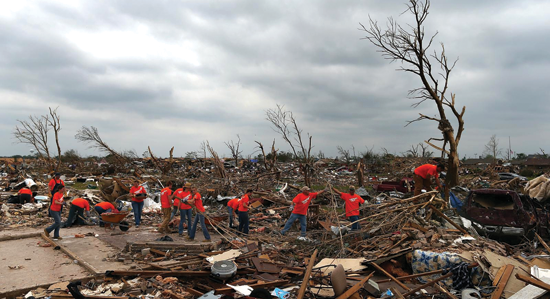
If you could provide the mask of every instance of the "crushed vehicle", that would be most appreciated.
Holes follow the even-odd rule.
[[[411,178],[406,177],[408,178],[404,178],[399,181],[384,181],[373,185],[373,189],[378,192],[383,192],[398,191],[404,193],[408,193],[414,191],[414,180]]]
[[[522,181],[527,181],[527,178],[514,173],[498,173],[499,179],[502,180],[511,180],[517,178]]]
[[[520,238],[527,237],[531,239],[536,232],[542,237],[548,239],[550,236],[548,223],[549,217],[549,213],[546,208],[535,200],[526,195],[520,194],[514,191],[499,189],[478,189],[476,190],[471,190],[462,208],[465,217],[472,221],[473,226],[478,233],[492,237],[515,237]]]

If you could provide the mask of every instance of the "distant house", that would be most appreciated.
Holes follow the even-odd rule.
[[[463,162],[463,166],[467,166],[465,167],[471,166],[475,166],[483,168],[487,167],[489,165],[493,164],[494,160],[493,158],[484,158],[482,159],[467,159],[464,161]],[[498,160],[497,159],[497,164],[501,164],[502,161]]]
[[[524,163],[525,166],[529,169],[535,170],[539,170],[550,169],[550,159],[548,158],[527,158]]]

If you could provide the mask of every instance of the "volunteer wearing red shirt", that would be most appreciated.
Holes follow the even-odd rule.
[[[34,203],[34,197],[32,196],[32,192],[27,186],[24,187],[18,191],[19,196],[19,200],[20,204],[31,203],[31,202]]]
[[[188,239],[190,240],[194,240],[198,222],[200,221],[202,231],[205,238],[202,242],[211,242],[210,236],[207,229],[205,222],[205,208],[203,207],[202,200],[200,193],[198,193],[197,188],[191,188],[191,200],[188,202],[196,207],[196,213],[193,225],[190,231]]]
[[[431,178],[433,177],[435,178],[435,182],[440,192],[442,189],[439,179],[439,173],[445,170],[445,165],[440,163],[441,164],[435,165],[429,164],[425,164],[416,168],[414,171],[414,180],[415,184],[414,197],[420,194],[422,189],[425,189],[427,191],[432,191],[431,184]]]
[[[346,215],[352,223],[352,230],[360,230],[360,225],[358,221],[360,213],[359,209],[361,204],[365,202],[362,197],[355,193],[355,187],[350,185],[349,189],[349,193],[344,193],[340,191],[333,187],[332,189],[341,196],[341,198],[345,201],[345,205]]]
[[[81,198],[77,198],[72,200],[70,206],[69,214],[67,220],[62,227],[65,228],[71,227],[73,224],[82,225],[86,225],[85,221],[82,219],[84,216],[84,210],[86,210],[86,215],[89,219],[90,215],[90,207],[89,202],[85,199]]]
[[[63,239],[59,236],[59,232],[61,224],[61,208],[64,203],[64,199],[65,187],[61,187],[52,197],[52,203],[50,207],[50,214],[54,219],[54,224],[45,229],[44,230],[45,235],[49,237],[50,232],[54,231],[54,238]]]
[[[160,226],[159,231],[159,232],[164,233],[168,233],[170,232],[168,226],[170,221],[172,201],[171,202],[172,189],[171,191],[172,186],[172,182],[170,181],[169,181],[164,189],[161,190],[161,198],[160,196],[161,205],[163,216],[163,221]]]
[[[191,183],[186,183],[182,191],[174,195],[178,198],[179,204],[178,202],[178,207],[180,214],[180,222],[178,228],[178,232],[180,236],[183,236],[184,231],[183,224],[185,220],[187,223],[187,230],[188,236],[192,225],[192,207],[187,203],[191,198]]]
[[[309,187],[306,186],[302,188],[302,193],[300,193],[293,199],[293,203],[290,208],[294,210],[293,211],[289,219],[281,232],[282,236],[290,229],[292,225],[296,220],[300,220],[301,232],[301,237],[306,237],[306,226],[307,222],[306,220],[307,210],[312,200],[325,191],[323,190],[316,193],[315,192],[311,193]]]
[[[64,181],[60,179],[61,174],[59,173],[55,173],[54,177],[52,178],[48,184],[51,196],[60,188],[63,186],[65,186]]]
[[[132,197],[132,207],[134,214],[136,228],[138,228],[140,224],[142,211],[144,204],[144,198],[146,198],[147,194],[147,193],[144,187],[139,185],[138,181],[134,181],[133,185],[130,189],[130,193]]]
[[[253,192],[253,190],[251,189],[247,189],[246,193],[241,198],[239,202],[238,200],[238,209],[237,207],[238,212],[239,224],[238,231],[242,233],[243,234],[248,235],[249,231],[249,218],[248,213],[249,203],[249,199]]]
[[[229,224],[230,228],[235,228],[233,225],[233,220],[235,215],[236,218],[236,212],[235,212],[238,207],[238,206],[240,199],[241,198],[235,198],[233,199],[228,201],[227,206],[228,213],[229,217]]]
[[[104,224],[102,220],[101,215],[104,213],[109,213],[114,212],[112,213],[117,213],[119,212],[113,204],[109,202],[105,201],[97,204],[96,204],[94,208],[99,215],[99,226],[103,226]]]

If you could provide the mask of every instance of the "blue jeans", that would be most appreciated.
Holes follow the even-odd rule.
[[[186,219],[187,217],[187,225],[188,235],[192,227],[192,209],[180,209],[180,221],[178,229],[180,235],[183,234],[183,223]]]
[[[233,208],[232,208],[228,206],[227,208],[229,216],[229,226],[232,227],[233,227]]]
[[[136,225],[140,225],[141,219],[142,210],[144,205],[144,202],[138,202],[132,201],[132,207],[134,215]]]
[[[354,230],[359,230],[361,228],[359,222],[356,222],[354,221],[357,221],[359,220],[359,216],[349,216],[349,221],[352,222],[352,224],[353,222],[352,226],[351,229]],[[355,222],[354,224],[353,221],[354,223]]]
[[[307,224],[306,219],[306,215],[301,215],[292,213],[290,217],[286,223],[281,233],[283,235],[290,229],[293,223],[297,220],[300,220],[301,234],[302,237],[306,237],[306,226]]]
[[[249,219],[247,210],[246,212],[239,211],[238,213],[239,221],[239,226],[238,231],[248,235],[249,231]]]
[[[45,230],[49,233],[52,231],[54,231],[54,238],[58,238],[61,224],[61,212],[59,211],[50,211],[50,215],[54,218],[54,223]]]
[[[174,218],[178,211],[178,207],[176,206],[172,206],[172,210],[170,218],[171,221]]]
[[[197,227],[198,222],[200,221],[201,228],[203,232],[203,234],[206,240],[210,240],[210,236],[207,229],[205,222],[205,217],[201,214],[196,214],[192,228],[190,231],[189,236],[192,239],[194,239]]]

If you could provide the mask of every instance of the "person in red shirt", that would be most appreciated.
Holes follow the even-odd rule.
[[[112,203],[105,201],[97,204],[96,204],[94,208],[97,213],[98,213],[99,217],[99,225],[102,226],[103,226],[102,217],[101,219],[101,214],[105,213],[109,213],[113,212],[114,213],[118,213],[119,211]]]
[[[60,179],[61,174],[59,173],[55,173],[54,177],[49,181],[48,186],[50,191],[50,195],[53,196],[57,190],[63,186],[65,186],[64,181]]]
[[[180,222],[178,228],[178,232],[180,236],[183,236],[184,231],[183,224],[186,220],[187,224],[187,231],[188,235],[192,225],[192,207],[187,203],[191,198],[191,193],[190,191],[192,186],[191,183],[186,183],[181,192],[175,193],[175,195],[178,200],[178,207],[180,214]]]
[[[194,240],[198,222],[200,221],[201,228],[203,232],[205,239],[203,242],[211,242],[211,239],[205,223],[205,209],[202,203],[202,198],[200,194],[196,188],[191,188],[191,200],[189,200],[189,204],[193,204],[196,209],[196,214],[194,220],[194,222],[189,234],[188,240]]]
[[[424,189],[428,191],[432,191],[431,185],[432,177],[435,178],[435,182],[438,188],[438,190],[442,190],[441,184],[439,180],[439,173],[445,170],[445,164],[440,163],[436,165],[429,164],[425,164],[416,168],[414,171],[414,176],[413,176],[415,184],[414,196],[421,194],[421,190]]]
[[[34,202],[33,192],[26,186],[25,186],[18,191],[19,199],[19,203],[22,204]]]
[[[237,208],[238,212],[238,216],[239,222],[238,231],[243,234],[248,235],[249,231],[249,219],[248,212],[250,196],[252,196],[253,190],[251,189],[247,189],[246,193],[241,197],[240,201],[238,201],[238,206]]]
[[[134,181],[133,185],[130,189],[130,193],[132,197],[131,202],[132,200],[132,207],[134,215],[136,227],[138,229],[141,222],[141,217],[142,211],[144,204],[144,200],[147,196],[147,193],[144,187],[139,185],[139,184],[138,180]]]
[[[359,209],[361,204],[365,202],[362,197],[355,193],[355,187],[350,185],[349,189],[349,193],[344,193],[340,191],[333,187],[333,191],[339,194],[341,198],[345,201],[345,205],[346,215],[352,223],[352,230],[360,230],[360,225],[358,221],[360,213]]]
[[[170,233],[170,231],[168,227],[170,221],[172,201],[171,199],[172,197],[172,185],[173,185],[171,181],[168,181],[165,188],[161,190],[161,195],[160,197],[162,213],[163,213],[163,221],[160,226],[159,231],[159,232],[164,233]]]
[[[234,216],[235,217],[237,216],[235,211],[237,210],[240,199],[241,198],[235,198],[233,199],[228,201],[227,206],[228,213],[229,217],[229,227],[231,228],[235,228],[233,225]]]
[[[182,197],[182,193],[185,192],[189,192],[188,188],[191,187],[191,183],[185,183],[185,185],[181,188],[176,189],[172,195],[171,198],[173,201],[172,211],[170,219],[171,220],[177,215],[179,211],[180,197]]]
[[[50,214],[54,219],[54,224],[44,229],[45,236],[50,236],[50,232],[54,231],[54,238],[59,239],[63,239],[59,236],[59,232],[61,224],[61,209],[64,203],[64,199],[65,187],[61,187],[52,197],[52,203],[50,207]]]
[[[301,233],[301,237],[306,238],[306,229],[307,221],[306,217],[308,208],[312,200],[316,198],[316,197],[321,194],[326,190],[322,190],[318,192],[309,192],[312,190],[306,186],[302,188],[302,192],[297,195],[293,200],[290,209],[294,211],[292,213],[281,232],[282,236],[290,229],[292,225],[296,220],[300,220]]]
[[[80,225],[86,225],[85,221],[82,219],[84,216],[84,211],[86,211],[86,215],[89,219],[90,215],[90,206],[88,200],[81,198],[76,198],[71,201],[69,213],[67,220],[62,227],[65,228],[71,227],[73,224]]]

